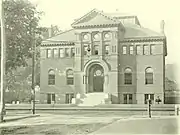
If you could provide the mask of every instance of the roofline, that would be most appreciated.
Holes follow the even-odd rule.
[[[95,9],[94,7],[94,9],[87,13],[81,17],[79,18],[71,24],[71,26],[75,24],[76,23],[77,23],[90,14],[97,9]]]
[[[124,27],[122,23],[118,20],[112,17],[107,15],[100,11],[96,9],[91,10],[89,13],[88,13],[83,16],[73,23],[71,25],[74,29],[76,27],[75,24],[76,24],[86,17],[87,16],[93,12],[95,12],[113,21],[117,23],[118,24],[119,24],[123,27]],[[92,24],[92,26],[93,26],[93,25]]]
[[[125,42],[138,41],[150,41],[154,40],[158,41],[162,41],[166,40],[166,37],[164,36],[153,36],[151,37],[137,37],[125,38],[122,40],[119,41],[121,42]]]
[[[42,42],[52,38],[57,36],[63,34],[72,30],[73,30],[75,29],[71,29],[64,31],[52,37],[47,38],[42,41]]]

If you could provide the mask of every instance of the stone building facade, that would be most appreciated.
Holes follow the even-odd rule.
[[[163,104],[164,98],[164,89],[165,67],[165,56],[167,55],[166,38],[163,32],[158,33],[141,26],[137,16],[104,13],[95,9],[75,21],[72,25],[73,29],[63,32],[56,36],[50,38],[43,41],[41,47],[41,82],[40,86],[41,88],[41,96],[40,101],[44,103],[71,103],[72,97],[73,99],[78,92],[81,96],[81,98],[85,98],[88,93],[106,93],[113,104],[146,104],[149,97],[154,103],[155,99],[160,98]],[[161,25],[163,31],[163,22]]]

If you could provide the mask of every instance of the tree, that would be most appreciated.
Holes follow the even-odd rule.
[[[6,45],[7,49],[6,64],[6,71],[7,73],[14,69],[15,69],[20,66],[26,66],[27,64],[27,59],[32,57],[31,56],[31,49],[30,49],[33,43],[34,37],[34,32],[38,34],[41,34],[42,29],[37,27],[39,26],[38,25],[42,12],[38,12],[33,4],[26,0],[5,0],[4,3],[5,20],[6,32]]]
[[[27,80],[26,76],[21,75],[23,74],[18,75],[17,73],[17,69],[23,69],[21,72],[23,72],[26,70],[22,67],[27,67],[32,66],[28,64],[29,61],[32,57],[32,53],[31,48],[34,41],[36,38],[36,46],[40,45],[42,40],[41,36],[37,37],[35,37],[36,34],[41,35],[45,28],[39,27],[39,21],[42,14],[43,13],[37,11],[35,6],[27,0],[5,0],[4,3],[4,10],[6,37],[6,54],[7,52],[6,59],[6,79],[8,90],[9,92],[5,94],[6,100],[8,96],[12,98],[11,99],[17,100],[22,99],[28,96],[31,89],[30,88],[31,85],[26,82]],[[17,76],[21,76],[20,80]],[[37,55],[39,58],[39,53]]]

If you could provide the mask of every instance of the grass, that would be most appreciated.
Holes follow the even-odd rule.
[[[0,133],[1,135],[14,134],[23,134],[28,135],[32,134],[45,135],[57,135],[55,134],[62,135],[85,135],[89,133],[91,133],[108,124],[100,123],[96,123],[94,124],[76,124],[64,125],[60,124],[54,125],[47,125],[29,126],[22,126],[10,127],[6,127],[0,128]]]

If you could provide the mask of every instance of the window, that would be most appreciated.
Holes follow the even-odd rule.
[[[127,47],[125,46],[123,46],[123,54],[127,54]]]
[[[59,49],[59,54],[60,58],[63,58],[64,56],[64,49],[62,48]]]
[[[51,58],[52,56],[52,50],[51,49],[47,49],[47,58]]]
[[[127,104],[127,94],[123,94],[124,98],[124,104]]]
[[[47,104],[51,104],[53,101],[55,104],[56,99],[55,101],[55,94],[48,93],[47,96]]]
[[[99,45],[95,45],[94,48],[94,55],[98,55],[99,53]]]
[[[104,39],[107,40],[111,39],[111,33],[110,32],[106,32],[105,34],[104,32]]]
[[[74,83],[74,78],[73,71],[74,70],[70,69],[68,71],[67,69],[66,76],[67,80],[66,78],[67,81],[67,85],[73,85]]]
[[[154,94],[144,94],[144,104],[147,104],[149,99],[151,99],[152,103],[154,102]]]
[[[101,37],[100,36],[98,33],[95,33],[93,36],[94,39],[97,40]]]
[[[150,68],[146,68],[145,73],[145,84],[153,84],[153,69],[149,67]]]
[[[133,103],[132,101],[133,97],[132,99],[133,95],[131,94],[123,94],[124,100],[124,104],[132,104]]]
[[[86,56],[88,53],[88,46],[86,45],[84,45],[84,55]]]
[[[75,48],[71,48],[71,56],[74,57],[75,55]]]
[[[53,56],[54,58],[58,58],[59,54],[58,55],[58,50],[59,49],[55,48],[53,50]]]
[[[137,45],[136,48],[136,54],[138,55],[142,55],[142,49],[140,45]]]
[[[65,48],[65,57],[70,57],[70,52],[71,54],[70,49],[70,48]]]
[[[143,54],[145,55],[149,55],[150,53],[150,49],[148,45],[144,45],[143,48]]]
[[[83,35],[83,40],[88,40],[89,39],[89,35],[87,33]]]
[[[109,45],[105,45],[105,54],[108,55],[109,53],[109,49],[110,51]]]
[[[129,104],[132,104],[133,102],[133,95],[131,94],[129,94]]]
[[[48,85],[55,85],[55,71],[53,70],[49,70],[48,75]]]
[[[130,46],[130,52],[129,52],[132,56],[134,52],[134,46]]]
[[[42,49],[41,52],[41,58],[46,58],[46,50]]]
[[[125,70],[124,77],[124,84],[132,84],[132,70],[130,68],[126,68]]]
[[[150,45],[150,47],[151,55],[155,54],[155,45]]]
[[[72,103],[72,98],[74,98],[74,94],[72,93],[68,93],[67,95],[66,93],[66,98],[65,103],[67,104]]]
[[[56,102],[55,101],[55,94],[52,94],[52,101]]]

